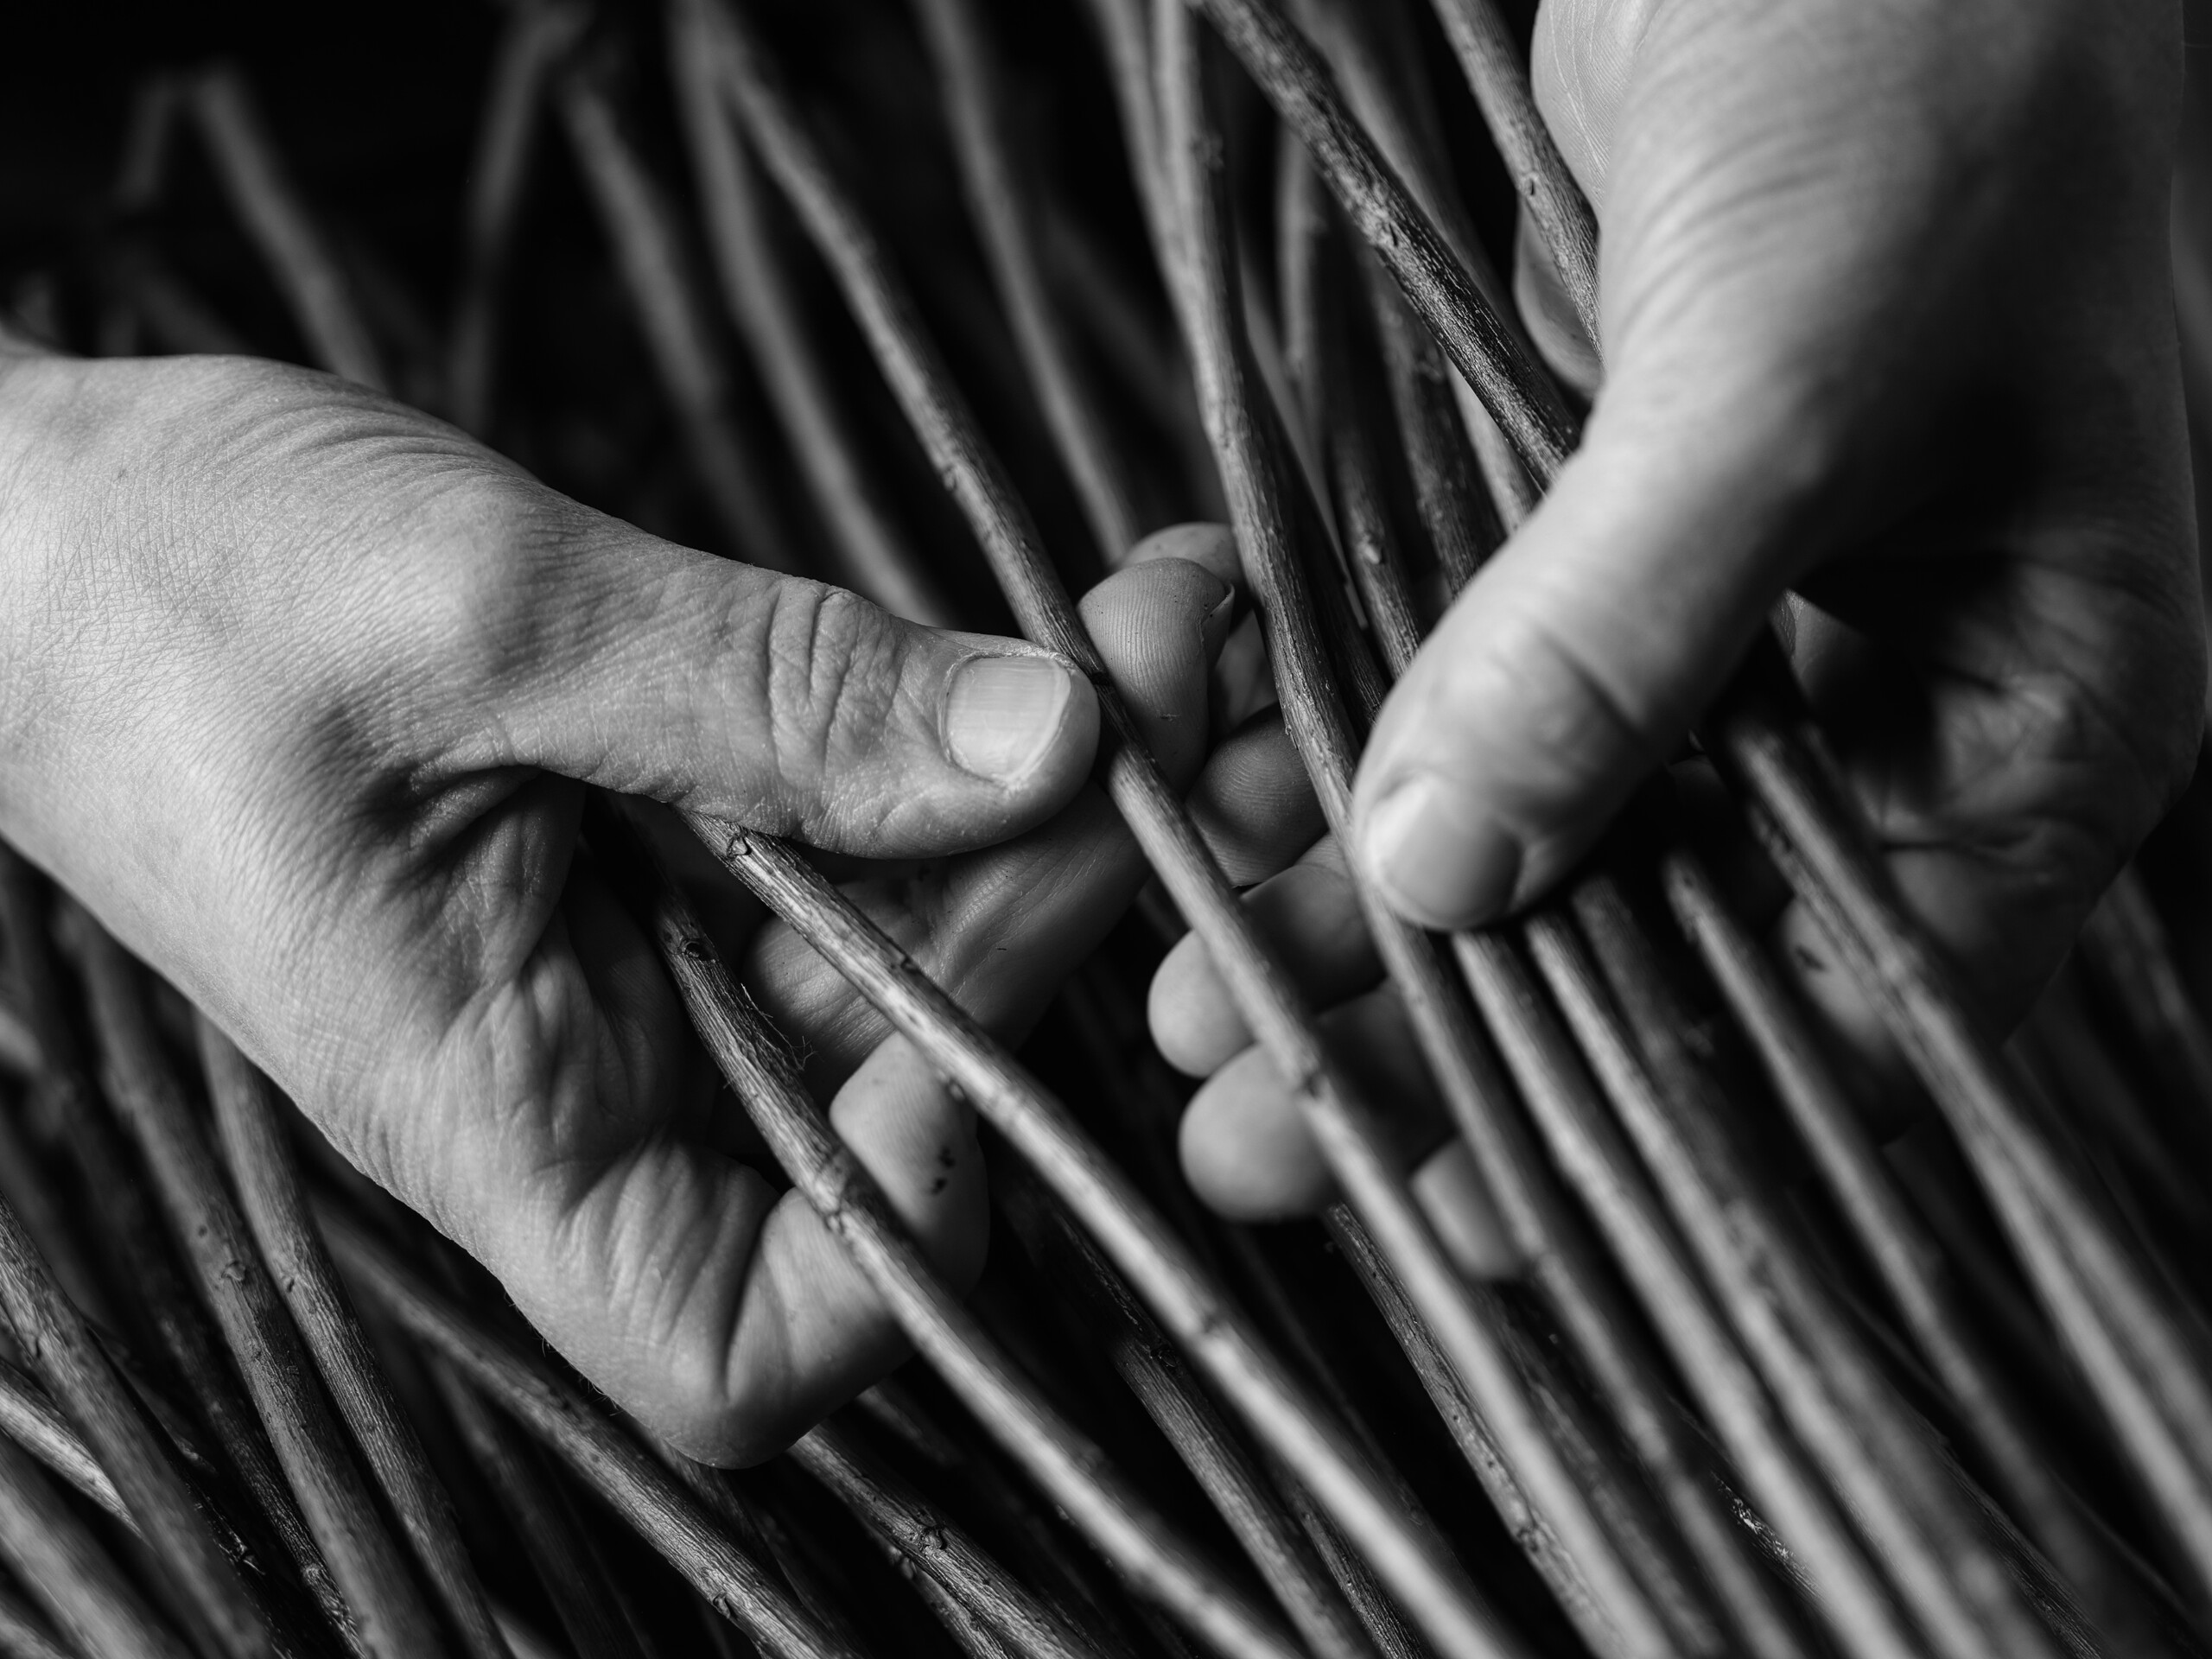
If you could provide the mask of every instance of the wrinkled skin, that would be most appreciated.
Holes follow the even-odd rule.
[[[2182,64],[2177,9],[2083,0],[1544,0],[1533,58],[1539,102],[1599,218],[1602,353],[1561,334],[1544,256],[1522,242],[1520,285],[1541,346],[1570,378],[1605,362],[1583,446],[1542,505],[1458,601],[1389,702],[1362,765],[1354,809],[1357,850],[1397,909],[1431,926],[1471,925],[1510,912],[1558,884],[1637,784],[1667,760],[1777,602],[1789,600],[1795,667],[1827,723],[1897,880],[1995,1027],[2017,1020],[2057,963],[2093,901],[2189,776],[2202,721],[2203,639],[2166,252],[2166,200]],[[1185,1126],[1185,1163],[1217,1204],[1253,1217],[1311,1207],[1328,1185],[1281,1085],[1236,1017],[1199,946],[1186,940],[1154,985],[1154,1033],[1171,1058],[1209,1080]],[[1250,898],[1317,997],[1372,1046],[1407,1041],[1333,847],[1323,846]],[[1807,918],[1790,908],[1773,923],[1807,988],[1872,1050],[1873,1024]]]
[[[1095,783],[1096,701],[1079,675],[1019,642],[919,629],[848,595],[677,548],[563,499],[443,424],[322,376],[244,359],[87,363],[20,354],[0,359],[0,830],[209,1014],[358,1166],[481,1260],[553,1344],[625,1408],[696,1456],[737,1461],[765,1457],[896,1363],[901,1344],[869,1290],[801,1198],[769,1184],[772,1165],[704,1061],[658,957],[578,839],[586,785],[658,798],[798,838],[840,855],[851,892],[987,1025],[1015,1038],[1135,895],[1144,866]],[[686,862],[728,954],[801,1049],[836,1125],[945,1274],[963,1284],[980,1268],[988,1225],[982,1161],[969,1112],[809,949],[761,916],[695,849]],[[1208,666],[1233,617],[1232,587],[1164,537],[1084,601],[1084,617],[1173,777],[1189,784],[1207,759]],[[1285,771],[1262,728],[1234,737],[1197,798],[1234,830],[1239,770]],[[963,724],[963,664],[1012,657],[1032,674]],[[1217,537],[1195,550],[1233,569]]]

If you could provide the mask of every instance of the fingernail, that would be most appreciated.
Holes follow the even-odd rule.
[[[948,746],[956,762],[971,772],[1000,784],[1020,781],[1051,749],[1061,728],[1074,683],[1070,671],[1052,658],[1025,656],[971,658],[955,671],[945,715]]]
[[[1518,842],[1501,830],[1466,790],[1433,773],[1417,774],[1395,787],[1367,815],[1363,837],[1367,866],[1396,909],[1433,927],[1462,926],[1489,919],[1510,903],[1522,859]]]

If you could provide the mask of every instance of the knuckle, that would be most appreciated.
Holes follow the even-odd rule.
[[[863,755],[880,745],[900,694],[899,644],[894,623],[868,601],[843,590],[813,582],[791,582],[779,584],[766,611],[754,661],[764,719],[786,783],[808,787],[820,784],[841,763]]]

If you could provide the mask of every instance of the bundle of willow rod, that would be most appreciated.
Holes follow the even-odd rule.
[[[798,849],[730,823],[689,820],[726,869],[824,957],[972,1103],[994,1132],[995,1261],[969,1302],[947,1289],[810,1096],[789,1045],[721,959],[632,803],[594,801],[585,831],[653,935],[702,1040],[785,1174],[847,1247],[918,1357],[760,1470],[711,1471],[652,1443],[562,1369],[474,1269],[337,1160],[247,1060],[11,852],[0,861],[0,1652],[42,1655],[894,1655],[1497,1656],[2192,1655],[2212,1644],[2212,1391],[2195,1287],[2212,1257],[2212,1036],[2200,1011],[2194,808],[2112,893],[2071,963],[2011,1046],[1984,1032],[1889,885],[1776,646],[1762,640],[1699,734],[1761,846],[1882,1013],[1935,1110],[1885,1148],[1865,1084],[1651,785],[1567,890],[1505,926],[1439,939],[1361,901],[1455,1136],[1482,1175],[1517,1268],[1495,1283],[1464,1274],[1410,1183],[1395,1102],[1364,1093],[1146,749],[1068,595],[1177,518],[1226,512],[1241,561],[1281,719],[1338,836],[1365,728],[1434,616],[1540,498],[1576,441],[1576,419],[1511,315],[1469,180],[1522,202],[1594,341],[1597,226],[1536,112],[1510,17],[1484,0],[1097,0],[1059,16],[968,0],[849,0],[812,34],[769,0],[668,0],[662,73],[635,19],[546,0],[512,8],[490,68],[445,327],[362,247],[332,237],[235,69],[157,77],[137,101],[104,236],[67,267],[104,349],[251,349],[268,326],[194,283],[168,233],[220,203],[319,365],[409,397],[531,458],[576,493],[756,561],[847,583],[917,620],[1014,625],[1091,676],[1106,713],[1102,778],[1160,883],[1017,1055],[968,1015]],[[1303,1112],[1341,1196],[1319,1223],[1246,1230],[1207,1216],[1179,1184],[1173,1129],[1186,1090],[1147,1048],[1138,1013],[1163,929],[1193,928]],[[597,286],[686,476],[560,466],[560,424],[616,426],[593,396],[513,397],[530,291],[559,257],[606,274]],[[865,188],[870,153],[936,169],[938,219]],[[874,100],[839,58],[926,65],[928,98]],[[595,228],[582,245],[543,224],[549,177]],[[1039,134],[1065,111],[1105,110],[1117,133]],[[639,135],[666,105],[681,164]],[[1481,128],[1495,156],[1453,156],[1446,135]]]

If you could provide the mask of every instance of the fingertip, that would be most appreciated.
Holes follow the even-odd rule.
[[[1400,780],[1364,811],[1360,820],[1359,856],[1388,903],[1402,916],[1429,928],[1445,930],[1476,925],[1503,912],[1514,898],[1524,860],[1518,839],[1499,823],[1471,790],[1440,773],[1419,771]]]
[[[1179,559],[1201,566],[1232,587],[1241,587],[1243,580],[1241,558],[1232,530],[1226,524],[1208,521],[1194,521],[1169,526],[1143,537],[1131,551],[1124,568],[1165,559]]]
[[[1461,1272],[1477,1279],[1501,1279],[1514,1274],[1521,1265],[1520,1255],[1507,1233],[1496,1203],[1466,1141],[1454,1137],[1418,1168],[1410,1180],[1411,1189],[1446,1251]]]
[[[1310,1214],[1327,1202],[1334,1186],[1320,1154],[1280,1074],[1263,1051],[1249,1047],[1230,1061],[1193,1096],[1179,1128],[1179,1155],[1193,1192],[1217,1213],[1232,1221],[1261,1222]]]
[[[1154,1040],[1168,1064],[1185,1075],[1199,1078],[1211,1075],[1250,1044],[1251,1035],[1214,967],[1211,953],[1195,933],[1188,933],[1171,949],[1154,974],[1147,995],[1147,1017]]]

